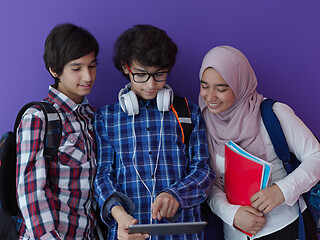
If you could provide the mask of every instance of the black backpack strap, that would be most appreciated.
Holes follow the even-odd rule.
[[[182,131],[183,141],[188,148],[189,145],[189,141],[193,127],[192,121],[191,119],[190,112],[187,100],[186,98],[175,95],[174,94],[173,104],[172,102],[171,108],[176,116]]]
[[[26,110],[35,105],[39,106],[43,110],[44,110],[41,104],[39,103],[41,102],[30,102],[26,104],[20,109],[20,110],[16,118],[13,131],[16,136],[16,132],[19,125],[21,121],[22,116],[23,116],[26,111]],[[45,113],[46,122],[47,124],[47,120],[46,115]]]
[[[291,158],[291,154],[286,140],[280,123],[277,117],[272,108],[273,104],[277,101],[270,99],[265,99],[261,104],[260,108],[261,112],[262,119],[270,138],[275,151],[279,159],[283,161],[284,166],[288,173],[291,173],[294,169],[292,165],[290,160]]]
[[[45,120],[45,134],[44,138],[45,140],[44,155],[46,158],[50,158],[56,156],[61,141],[62,133],[62,123],[61,118],[59,114],[52,104],[47,102],[30,102],[23,106],[19,112],[15,122],[14,129],[14,133],[16,136],[16,131],[21,121],[21,119],[26,110],[31,107],[36,105],[36,106],[40,107],[43,112],[44,112]]]
[[[47,130],[46,134],[45,143],[44,156],[48,158],[49,157],[53,157],[57,155],[61,140],[62,136],[62,123],[61,118],[59,114],[52,104],[51,104],[47,102],[41,102],[41,104],[45,109],[47,117]]]

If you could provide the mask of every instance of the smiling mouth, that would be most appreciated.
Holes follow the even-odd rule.
[[[221,106],[221,102],[219,103],[208,103],[209,107],[212,108],[217,108],[220,104]]]
[[[82,84],[78,85],[83,88],[90,88],[91,86],[91,84],[81,85]]]
[[[147,91],[146,92],[148,95],[152,95],[156,93],[156,91]]]

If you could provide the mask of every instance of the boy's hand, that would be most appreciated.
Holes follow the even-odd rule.
[[[170,194],[166,192],[161,192],[156,198],[153,204],[152,205],[152,218],[155,219],[161,220],[162,217],[167,218],[174,217],[179,207],[179,204],[177,200]]]
[[[127,214],[127,213],[122,206],[116,206],[112,208],[111,213],[117,222],[118,223],[118,227],[117,236],[119,240],[144,240],[148,238],[149,238],[149,234],[143,234],[139,233],[129,234],[128,231],[128,226],[131,225],[137,224],[137,219],[134,219],[131,215]]]

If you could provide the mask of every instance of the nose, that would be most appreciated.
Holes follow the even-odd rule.
[[[92,81],[93,77],[93,75],[92,70],[91,72],[89,68],[85,68],[83,71],[82,76],[83,80],[86,81]]]
[[[156,88],[154,87],[158,84],[157,83],[154,78],[154,75],[150,77],[150,78],[146,83],[148,88],[151,89]]]
[[[216,95],[217,91],[215,89],[211,89],[211,90],[207,92],[206,97],[207,101],[213,101],[217,99],[217,93]]]

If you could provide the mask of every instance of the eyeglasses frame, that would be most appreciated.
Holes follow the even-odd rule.
[[[169,76],[170,71],[158,72],[151,74],[146,72],[144,73],[133,73],[128,65],[126,61],[124,62],[127,68],[133,77],[133,81],[137,83],[144,83],[148,81],[151,77],[152,76],[154,80],[154,81],[158,82],[162,82],[166,81],[168,77],[164,80],[156,80],[154,76],[157,74],[162,73],[167,73]],[[148,77],[145,81],[141,82],[138,82],[136,81],[134,76],[139,74],[144,74],[148,75]]]

